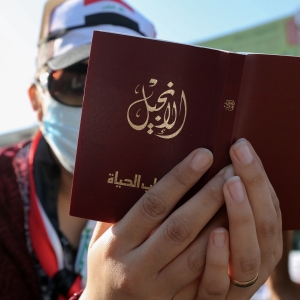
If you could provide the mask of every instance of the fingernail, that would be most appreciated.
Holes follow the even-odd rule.
[[[225,244],[226,238],[226,230],[223,228],[218,228],[214,230],[213,235],[213,242],[215,247],[218,248],[223,248]]]
[[[235,146],[234,146],[233,150],[236,156],[240,162],[244,164],[248,164],[252,162],[253,161],[253,157],[249,148],[246,142],[242,140],[240,142],[239,140]]]
[[[230,165],[226,167],[224,171],[224,179],[227,180],[232,177],[235,176],[234,170],[232,166],[233,165]]]
[[[204,170],[210,164],[211,164],[213,156],[211,152],[209,150],[202,148],[203,149],[199,149],[193,158],[191,164],[194,171],[199,172]]]
[[[244,190],[239,176],[233,176],[235,177],[231,177],[226,183],[230,194],[233,200],[237,202],[241,202],[244,201],[245,197]]]

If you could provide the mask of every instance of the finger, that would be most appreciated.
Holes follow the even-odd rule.
[[[212,155],[210,151],[205,149],[199,149],[194,151],[175,167],[150,189],[132,208],[114,227],[114,233],[118,238],[118,242],[122,247],[122,251],[127,251],[136,247],[141,244],[166,217],[171,211],[176,204],[191,187],[197,182],[210,166],[212,162]]]
[[[256,159],[266,175],[266,177],[269,189],[274,206],[277,214],[278,226],[278,234],[277,239],[275,243],[276,245],[274,251],[274,256],[278,261],[281,257],[282,251],[282,217],[281,213],[279,200],[273,187],[266,173],[263,165],[260,159],[250,142],[248,140],[248,145],[255,158]]]
[[[243,184],[238,176],[228,179],[223,188],[229,221],[230,245],[230,274],[233,279],[244,282],[251,280],[256,276],[259,271],[260,265],[260,251],[256,233],[255,222],[250,204],[247,197],[246,191]]]
[[[264,256],[273,251],[276,244],[276,239],[278,232],[278,218],[271,195],[266,174],[262,169],[253,148],[248,147],[251,145],[244,139],[240,139],[237,143],[233,145],[230,151],[230,154],[236,175],[240,176],[245,186],[256,224],[258,239],[262,255]]]
[[[249,141],[248,144],[248,145],[251,150],[251,151],[255,158],[256,159],[263,170],[266,176],[267,182],[271,196],[277,215],[279,230],[281,230],[282,224],[281,213],[279,200],[273,187],[266,173],[263,165],[259,157],[255,151],[253,147]]]
[[[206,254],[208,242],[210,236],[212,231],[216,228],[221,227],[228,226],[228,222],[227,213],[224,205],[213,218],[205,227],[191,244],[181,253],[162,270],[158,273],[157,280],[162,283],[169,282],[171,287],[176,291],[182,289],[186,286],[198,279],[202,274],[204,270],[205,266]],[[195,295],[197,294],[198,286],[197,284]]]
[[[148,259],[148,268],[150,272],[158,272],[165,266],[182,252],[196,238],[199,233],[217,212],[224,203],[224,198],[222,190],[224,184],[228,176],[231,177],[233,173],[233,169],[231,165],[221,171],[212,179],[196,194],[188,201],[171,214],[143,244],[139,248],[140,252],[135,257],[136,262],[147,264],[147,262],[144,262],[146,256]],[[150,262],[155,261],[155,265]]]
[[[205,299],[221,300],[225,299],[229,289],[230,281],[228,273],[229,257],[229,239],[227,230],[223,228],[216,228],[211,234],[209,241],[206,255],[206,259],[205,270],[202,276],[200,283],[196,300]]]

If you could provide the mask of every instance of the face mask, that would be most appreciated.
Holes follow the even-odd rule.
[[[80,121],[82,109],[81,107],[73,107],[62,104],[55,100],[47,93],[43,93],[44,103],[44,108],[42,121],[40,125],[40,128],[46,140],[59,161],[66,170],[73,174],[74,172],[75,159],[78,140]]]

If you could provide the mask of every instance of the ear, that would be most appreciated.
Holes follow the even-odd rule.
[[[35,84],[31,84],[31,85],[28,90],[28,95],[30,99],[31,104],[33,109],[36,113],[38,120],[41,121],[43,116],[42,103],[41,98],[39,94],[39,92]]]

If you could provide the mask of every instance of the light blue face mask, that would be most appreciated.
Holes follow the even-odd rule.
[[[82,108],[80,107],[73,107],[62,104],[57,101],[50,96],[49,93],[43,93],[44,104],[43,109],[43,117],[40,126],[42,133],[58,160],[66,170],[73,174],[74,170],[80,123]]]

